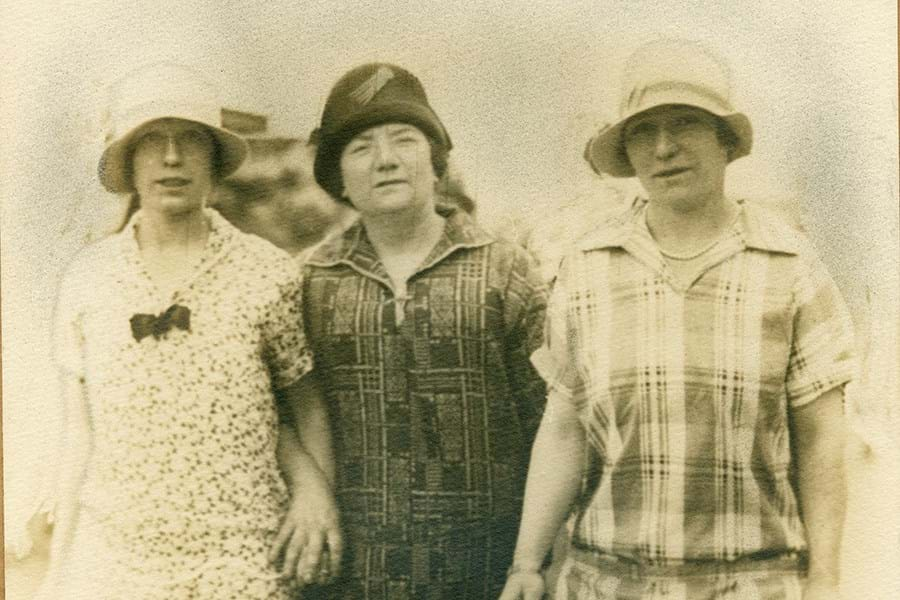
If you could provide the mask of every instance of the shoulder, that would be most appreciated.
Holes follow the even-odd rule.
[[[80,312],[102,297],[97,290],[108,290],[122,280],[127,263],[122,258],[121,246],[123,238],[120,232],[91,243],[77,251],[62,271],[58,282],[55,312]]]
[[[352,253],[361,236],[363,231],[361,222],[357,218],[346,227],[332,232],[315,245],[302,253],[300,262],[305,267],[327,268],[335,266]]]
[[[622,207],[608,213],[590,230],[576,238],[563,255],[567,257],[620,246],[631,234],[638,218],[642,218],[645,201],[636,198],[630,205]]]
[[[823,285],[830,285],[831,277],[814,244],[807,234],[796,224],[777,211],[754,203],[744,202],[744,227],[745,243],[748,248],[768,252],[770,256],[770,265],[780,264],[788,275],[792,287],[801,295],[810,294]]]
[[[815,256],[815,249],[809,238],[801,229],[799,224],[793,222],[784,214],[770,207],[757,202],[746,201],[742,203],[742,226],[747,246],[771,252],[797,256],[803,259],[808,259]]]
[[[485,240],[481,245],[472,247],[471,250],[476,251],[487,251],[497,258],[515,262],[520,261],[532,261],[536,260],[533,254],[517,242],[509,239],[500,234],[492,235],[490,238]]]
[[[64,269],[62,278],[63,284],[71,284],[78,281],[91,281],[98,280],[121,268],[120,260],[122,256],[121,247],[123,240],[124,233],[117,233],[91,243],[77,251]]]
[[[282,280],[300,277],[300,263],[287,252],[261,237],[233,228],[231,232],[230,251],[232,262],[239,266],[239,270],[252,278]]]

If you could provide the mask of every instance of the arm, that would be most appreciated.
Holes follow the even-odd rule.
[[[584,430],[574,410],[570,405],[559,403],[546,412],[541,422],[534,445],[527,479],[522,520],[512,568],[500,600],[539,600],[544,594],[544,582],[539,570],[580,489],[585,440]]]
[[[279,439],[278,457],[289,485],[294,486],[295,467],[300,470],[295,473],[301,475],[305,472],[304,466],[300,464],[293,465],[293,458],[299,450],[305,450],[328,481],[329,485],[333,485],[335,472],[330,425],[318,379],[314,371],[307,374],[294,384],[278,392],[278,402],[281,409],[281,435]]]
[[[311,373],[278,392],[279,405],[283,407],[278,448],[278,461],[291,492],[291,505],[270,552],[270,559],[274,564],[283,553],[282,572],[284,576],[296,576],[300,587],[317,579],[323,583],[338,573],[342,548],[337,509],[333,496],[334,462],[327,414],[316,377]]]
[[[827,392],[815,400],[792,411],[792,437],[797,465],[799,501],[807,533],[810,556],[808,583],[803,600],[838,599],[839,555],[846,504],[846,488],[843,459],[844,455],[845,430],[842,386]]]
[[[515,391],[518,414],[528,449],[532,446],[540,423],[547,395],[546,383],[531,362],[530,357],[542,345],[547,305],[547,284],[543,279],[536,260],[524,250],[519,250],[510,270],[507,286],[504,295],[504,359],[508,380]]]
[[[92,445],[90,421],[82,381],[65,372],[60,379],[64,410],[64,423],[60,462],[58,468],[53,530],[50,547],[50,563],[47,576],[53,578],[60,575],[60,566],[71,545],[78,517],[78,494],[83,481]],[[52,589],[54,583],[52,579],[47,581]]]

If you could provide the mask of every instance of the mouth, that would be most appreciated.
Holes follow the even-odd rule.
[[[186,178],[178,177],[168,177],[156,180],[158,184],[168,188],[179,188],[184,187],[190,184],[191,180]]]
[[[654,178],[664,178],[673,177],[685,173],[691,169],[684,167],[673,167],[675,168],[666,169],[658,172],[654,174]]]
[[[374,186],[377,188],[387,187],[389,186],[408,183],[403,179],[390,179],[392,180],[387,180],[379,182]]]

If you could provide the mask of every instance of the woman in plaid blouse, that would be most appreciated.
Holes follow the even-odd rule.
[[[563,263],[549,303],[545,342],[531,359],[548,383],[548,403],[532,455],[522,522],[514,562],[501,600],[538,600],[545,591],[540,568],[562,520],[571,513],[570,542],[556,597],[562,599],[779,599],[830,600],[838,598],[838,554],[844,510],[842,389],[852,376],[852,332],[840,295],[805,238],[760,208],[724,195],[726,165],[751,151],[752,131],[749,120],[730,105],[727,69],[713,56],[694,44],[666,41],[642,47],[627,65],[618,122],[601,130],[590,142],[585,155],[595,170],[619,177],[638,176],[649,198],[585,237]]]

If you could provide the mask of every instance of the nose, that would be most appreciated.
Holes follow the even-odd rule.
[[[676,139],[669,130],[663,127],[659,129],[656,137],[654,149],[656,157],[662,159],[672,158],[671,157],[678,152],[678,145]]]
[[[174,136],[167,136],[166,147],[164,157],[164,163],[168,166],[175,166],[181,163],[182,156],[178,141]]]
[[[390,170],[398,166],[398,161],[397,156],[390,140],[385,137],[380,137],[376,142],[375,168],[380,171]]]

